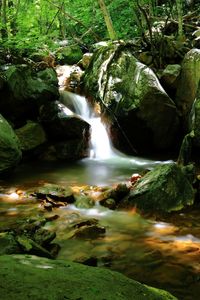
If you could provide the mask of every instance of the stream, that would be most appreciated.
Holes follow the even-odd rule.
[[[200,287],[200,215],[198,208],[179,213],[173,213],[166,217],[142,216],[135,210],[127,211],[113,211],[99,205],[89,209],[78,209],[73,205],[57,208],[52,212],[45,212],[41,210],[40,204],[34,202],[7,197],[19,190],[25,191],[30,188],[35,187],[47,182],[76,187],[87,186],[93,187],[98,186],[106,186],[121,182],[127,182],[133,173],[141,173],[146,170],[154,168],[157,164],[168,163],[168,161],[156,161],[143,158],[126,156],[112,149],[104,127],[98,117],[94,117],[91,112],[85,108],[86,102],[83,97],[70,95],[76,103],[81,101],[83,107],[77,112],[91,124],[94,133],[92,137],[90,158],[71,163],[45,162],[33,162],[28,164],[22,164],[7,180],[0,183],[7,191],[7,195],[0,194],[1,207],[0,216],[0,226],[8,226],[20,218],[41,215],[50,216],[54,214],[60,215],[58,219],[45,225],[46,228],[57,233],[56,241],[61,247],[57,259],[68,259],[81,262],[93,257],[97,262],[97,266],[105,267],[118,271],[131,278],[146,284],[167,290],[180,299],[188,300],[199,299]],[[87,239],[82,238],[70,239],[69,225],[90,218],[98,219],[100,225],[106,227],[106,235],[97,238]]]

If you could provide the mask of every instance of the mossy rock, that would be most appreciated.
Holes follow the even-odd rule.
[[[157,212],[155,211],[166,212],[176,211],[180,210],[188,205],[192,205],[194,201],[195,194],[192,186],[185,175],[180,167],[175,164],[165,164],[157,167],[153,170],[149,172],[140,179],[138,181],[134,186],[128,198],[125,203],[121,202],[121,207],[125,204],[131,207],[135,207],[135,206],[144,211],[148,211]]]
[[[15,131],[19,139],[20,143],[20,147],[22,151],[29,151],[45,143],[46,141],[46,135],[44,130],[40,124],[35,122],[29,121],[27,124],[20,128],[16,130]]]
[[[56,73],[53,68],[48,68],[42,71],[38,72],[33,71],[30,66],[26,65],[18,65],[16,66],[12,65],[5,70],[3,75],[4,75],[6,79],[6,83],[1,95],[0,109],[3,115],[9,118],[18,128],[22,123],[24,126],[24,121],[30,119],[36,119],[38,116],[39,107],[45,103],[49,103],[49,101],[53,101],[59,98],[58,81]]]
[[[153,288],[130,279],[119,273],[104,269],[91,267],[69,261],[51,260],[34,256],[22,255],[0,256],[0,279],[1,283],[0,288],[0,293],[3,300],[27,300],[31,299],[38,300],[44,300],[67,299],[72,300],[76,299],[89,300],[133,300],[177,300],[171,294],[163,290]]]
[[[182,63],[182,70],[180,75],[180,79],[178,83],[177,91],[175,101],[179,110],[180,114],[183,116],[185,128],[187,131],[188,123],[188,118],[194,101],[197,94],[198,87],[200,80],[200,49],[192,49],[186,54]]]
[[[18,164],[21,159],[22,154],[20,148],[19,141],[13,129],[2,115],[0,115],[0,174],[7,173],[5,172],[9,171]]]
[[[102,112],[107,122],[108,131],[115,147],[121,150],[130,150],[130,152],[145,153],[153,152],[162,150],[164,151],[174,146],[174,140],[177,144],[177,134],[179,131],[179,119],[175,104],[166,93],[162,87],[157,77],[151,69],[137,60],[134,56],[132,46],[122,42],[118,42],[101,48],[94,52],[91,62],[85,73],[83,80],[84,89],[86,94],[95,101],[99,101]]]

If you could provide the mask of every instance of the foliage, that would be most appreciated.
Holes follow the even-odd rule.
[[[109,38],[103,16],[98,1],[88,0],[27,0],[0,0],[0,39],[4,46],[9,49],[17,49],[19,53],[28,52],[33,52],[39,49],[44,53],[48,49],[55,52],[59,46],[57,42],[60,40],[65,40],[72,41],[80,45],[90,45],[97,41],[104,40]],[[118,38],[128,40],[143,35],[160,16],[171,18],[176,17],[179,22],[179,35],[181,31],[181,24],[182,16],[188,8],[185,6],[180,7],[181,0],[135,0],[131,1],[127,0],[104,0],[106,6],[111,17],[114,29]]]

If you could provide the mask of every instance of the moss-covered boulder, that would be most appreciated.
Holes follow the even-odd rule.
[[[19,144],[19,141],[13,129],[12,128],[2,115],[0,115],[0,175],[5,173],[9,171],[15,167],[19,162],[21,158],[21,152]]]
[[[85,73],[84,80],[85,93],[100,103],[101,109],[104,115],[107,119],[108,127],[114,145],[121,150],[129,150],[133,152],[135,148],[138,153],[149,153],[150,151],[165,150],[174,146],[174,141],[177,140],[177,135],[179,128],[179,121],[175,105],[166,93],[160,84],[156,76],[152,70],[140,62],[134,57],[131,45],[128,44],[122,43],[113,43],[106,47],[102,47],[95,52],[91,62]]]
[[[184,59],[182,63],[182,69],[180,77],[178,84],[177,92],[175,101],[178,109],[183,118],[186,130],[187,130],[188,124],[188,117],[190,112],[197,93],[198,86],[200,79],[200,49],[192,49],[186,54]]]
[[[6,117],[7,117],[15,124],[19,127],[24,121],[29,119],[32,120],[37,118],[38,114],[39,107],[43,104],[47,102],[55,100],[59,98],[58,86],[58,82],[56,73],[54,69],[48,68],[39,72],[34,71],[30,66],[26,65],[18,65],[16,66],[10,66],[4,71],[4,75],[6,79],[6,83],[1,93],[0,112]]]
[[[165,164],[157,167],[153,170],[149,172],[140,179],[136,183],[131,191],[129,196],[124,202],[122,201],[120,205],[121,207],[126,206],[131,207],[135,207],[135,206],[144,211],[153,211],[168,212],[181,210],[183,208],[188,205],[192,205],[194,201],[194,191],[192,186],[185,175],[180,167],[175,164]]]
[[[20,146],[21,150],[25,152],[29,151],[34,150],[46,142],[46,135],[44,130],[40,124],[35,122],[29,121],[27,124],[20,128],[16,130],[15,131],[15,132],[18,137],[20,142]]]
[[[0,257],[0,279],[1,283],[0,288],[0,293],[3,300],[27,300],[31,299],[38,300],[72,299],[93,300],[100,300],[104,299],[109,300],[157,300],[173,300],[177,299],[167,292],[159,289],[153,288],[130,279],[119,273],[104,269],[91,267],[69,261],[51,260],[34,256],[22,255],[6,255]]]
[[[88,209],[94,206],[95,204],[94,200],[93,200],[88,196],[82,193],[78,194],[76,194],[75,197],[75,206],[79,208]]]
[[[66,202],[68,203],[72,203],[75,201],[72,189],[69,187],[64,187],[59,185],[46,183],[41,187],[40,187],[32,192],[38,199],[45,199],[50,198],[56,201]]]

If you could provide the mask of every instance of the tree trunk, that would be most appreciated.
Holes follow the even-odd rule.
[[[177,11],[178,15],[178,35],[181,40],[183,36],[183,9],[182,0],[176,0]]]
[[[116,33],[114,29],[110,15],[105,4],[104,0],[98,0],[99,5],[103,14],[104,18],[107,28],[109,36],[111,40],[115,40],[117,38]]]
[[[7,4],[7,0],[2,0],[1,11],[1,21],[2,25],[1,32],[2,39],[6,39],[8,37],[7,26],[7,19],[6,12]]]

